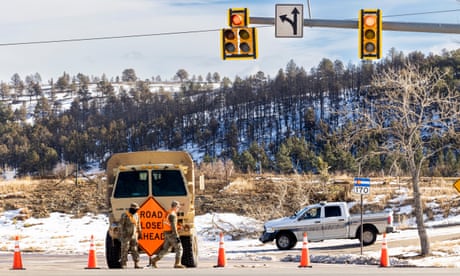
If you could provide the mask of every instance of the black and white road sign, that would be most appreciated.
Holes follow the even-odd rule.
[[[296,5],[288,4],[276,4],[275,9],[275,37],[298,38],[303,38],[303,28],[304,24],[303,13],[303,5],[301,4]]]

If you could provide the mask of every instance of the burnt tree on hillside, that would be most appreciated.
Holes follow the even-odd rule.
[[[29,152],[32,156],[29,168],[38,168],[43,156],[33,153],[29,140],[30,127],[41,125],[53,135],[41,139],[46,146],[55,150],[60,162],[90,162],[102,160],[109,154],[116,151],[132,151],[148,149],[192,149],[215,158],[235,158],[235,163],[245,150],[245,160],[257,160],[258,150],[251,150],[252,145],[262,146],[271,163],[263,166],[265,171],[277,170],[276,157],[283,143],[290,149],[279,155],[281,161],[287,152],[295,169],[307,173],[320,158],[331,167],[331,172],[338,170],[342,173],[356,173],[356,162],[350,162],[350,154],[360,160],[367,152],[374,151],[386,140],[383,135],[367,136],[347,152],[345,148],[346,141],[337,138],[337,132],[346,132],[346,119],[358,120],[361,116],[359,111],[373,108],[372,101],[379,99],[378,94],[369,94],[372,74],[390,69],[401,69],[404,62],[409,61],[423,68],[439,68],[448,74],[442,76],[451,87],[458,87],[460,76],[460,50],[425,56],[417,51],[406,56],[392,49],[386,58],[374,63],[348,64],[345,68],[341,62],[324,59],[312,69],[307,71],[292,60],[272,78],[260,71],[253,75],[235,78],[232,83],[229,78],[208,74],[207,80],[220,80],[220,88],[214,84],[203,84],[201,76],[185,79],[180,92],[169,91],[169,87],[162,87],[156,92],[151,91],[150,81],[139,81],[133,69],[126,69],[122,77],[130,83],[112,84],[104,74],[101,78],[79,74],[72,76],[64,72],[56,81],[50,80],[40,89],[41,81],[37,76],[28,76],[25,83],[17,73],[6,83],[0,83],[0,95],[5,101],[0,104],[0,140],[7,147],[0,147],[0,155],[5,166],[18,168]],[[434,153],[421,173],[425,175],[453,175],[458,172],[451,160],[459,160],[460,152],[456,150]],[[387,156],[376,156],[360,163],[362,171],[376,174],[388,170],[393,160]],[[305,140],[308,149],[307,157],[296,154],[297,150],[288,146],[297,138],[301,146]],[[431,142],[441,145],[445,142],[433,136]],[[36,174],[41,172],[25,169],[24,174]],[[408,173],[407,165],[401,164],[402,173]],[[67,101],[71,98],[75,99],[70,108]],[[348,114],[333,113],[345,109]],[[3,118],[8,112],[13,117]],[[34,109],[29,108],[31,103],[36,105]]]

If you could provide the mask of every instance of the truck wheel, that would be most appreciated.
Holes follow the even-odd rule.
[[[282,232],[278,234],[276,238],[276,245],[278,249],[283,250],[288,250],[293,248],[297,242],[297,240],[294,235],[290,232]]]
[[[105,252],[108,268],[112,269],[121,268],[120,257],[121,259],[121,242],[117,239],[112,239],[112,238],[109,234],[109,232],[107,232],[105,243]]]
[[[373,227],[364,227],[363,230],[363,234],[362,241],[364,246],[367,246],[372,244],[375,243],[375,242],[377,238],[377,230],[372,228]],[[359,234],[360,236],[360,233]],[[361,241],[361,238],[360,239]]]
[[[184,266],[189,267],[197,267],[198,263],[198,250],[197,239],[196,235],[191,235],[193,236],[181,236],[181,241],[183,249],[183,252],[181,262]]]

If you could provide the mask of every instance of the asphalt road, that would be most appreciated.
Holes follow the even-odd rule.
[[[375,276],[382,275],[460,275],[460,268],[394,267],[381,268],[374,265],[357,265],[325,264],[311,263],[312,267],[306,268],[299,268],[296,262],[269,261],[227,260],[227,266],[216,268],[216,259],[200,259],[198,268],[173,269],[173,255],[164,258],[159,264],[160,268],[156,269],[162,275],[198,275],[202,276],[213,275],[306,275],[371,275]],[[97,269],[86,269],[88,262],[88,255],[50,255],[34,253],[22,253],[21,257],[24,270],[12,270],[13,262],[13,252],[0,253],[0,275],[33,275],[42,276],[65,275],[69,276],[76,275],[151,275],[155,272],[150,268],[140,269],[134,269],[132,262],[127,263],[130,267],[125,270],[108,270],[103,256],[97,255]],[[310,243],[310,254],[319,255],[360,254],[359,241],[348,241],[341,244],[324,246],[320,243]],[[388,240],[388,245],[391,251],[391,246],[411,246],[420,244],[417,238],[405,239],[397,239],[397,235],[393,235],[393,238]],[[275,250],[267,251],[256,249],[254,254],[275,255],[278,260],[287,255],[299,254],[298,246],[295,250],[283,251]],[[431,242],[455,239],[460,239],[460,232],[429,237]],[[379,251],[382,245],[378,242],[372,246],[364,247],[364,251]],[[141,255],[141,264],[147,264],[148,260],[146,255]]]
[[[331,254],[332,251],[334,255],[343,254],[360,254],[361,252],[360,242],[357,240],[351,240],[348,242],[344,242],[343,244],[339,244],[331,246],[321,246],[321,243],[315,244],[310,243],[310,249],[312,254],[324,255]],[[387,241],[387,245],[390,251],[392,247],[420,246],[420,242],[418,237],[414,238],[398,239],[397,233],[393,233],[388,236]],[[452,231],[448,234],[429,234],[429,239],[431,244],[442,241],[449,240],[460,240],[460,229],[457,225],[457,227],[449,227]],[[372,245],[363,247],[363,252],[370,251],[377,251],[381,250],[382,242],[377,242]]]
[[[224,267],[216,268],[214,260],[200,260],[200,264],[198,268],[176,269],[172,268],[173,261],[172,257],[165,257],[159,264],[161,268],[153,269],[149,268],[141,269],[135,269],[131,267],[124,270],[110,270],[105,267],[105,263],[102,256],[98,256],[98,263],[101,267],[97,269],[85,269],[87,262],[87,256],[54,256],[39,254],[22,254],[24,270],[11,270],[12,264],[12,254],[0,254],[0,275],[30,275],[43,276],[64,275],[68,276],[79,275],[97,275],[102,276],[125,275],[150,275],[155,274],[166,275],[198,275],[202,276],[229,275],[306,275],[371,275],[375,276],[384,275],[415,275],[419,276],[428,275],[460,275],[460,268],[419,268],[411,267],[407,268],[393,267],[381,268],[377,266],[324,264],[312,264],[312,267],[304,268],[299,268],[297,263],[289,262],[273,262],[265,263],[257,262],[237,261],[233,260]],[[143,259],[143,263],[147,263],[147,259]]]
[[[98,263],[102,264],[100,268],[96,269],[85,269],[87,258],[86,256],[52,256],[36,254],[27,254],[23,255],[24,265],[25,270],[11,270],[12,263],[11,254],[2,254],[0,257],[0,275],[30,275],[43,276],[64,275],[68,276],[79,275],[97,275],[102,276],[125,275],[148,275],[157,274],[166,276],[169,275],[198,275],[202,276],[229,275],[303,275],[371,275],[375,276],[384,275],[415,275],[419,276],[428,275],[460,275],[460,268],[416,268],[412,267],[408,268],[395,267],[381,268],[377,266],[349,265],[340,265],[312,264],[312,268],[299,268],[298,264],[290,262],[272,262],[268,263],[236,261],[234,260],[223,267],[216,268],[214,260],[200,260],[200,264],[198,268],[176,269],[172,268],[173,259],[167,257],[159,263],[161,268],[153,269],[149,268],[143,269],[135,269],[131,267],[124,270],[110,270],[106,268],[102,258],[98,258]]]

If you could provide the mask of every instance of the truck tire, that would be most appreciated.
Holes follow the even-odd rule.
[[[362,242],[364,246],[372,245],[376,241],[377,237],[377,230],[373,227],[368,227],[364,226],[363,231],[363,235]],[[361,234],[362,233],[358,232],[358,236],[361,242]]]
[[[197,239],[196,235],[191,235],[193,236],[181,236],[181,241],[183,249],[183,252],[181,262],[184,266],[189,267],[197,267],[198,263],[198,252]]]
[[[281,232],[277,235],[276,240],[276,245],[278,249],[283,250],[289,250],[293,248],[297,242],[297,240],[295,236],[292,232],[288,232],[284,231],[286,232]]]
[[[106,261],[109,269],[116,269],[121,268],[120,257],[121,259],[121,242],[117,239],[112,239],[112,238],[109,234],[109,232],[107,232],[105,243],[105,249]]]

